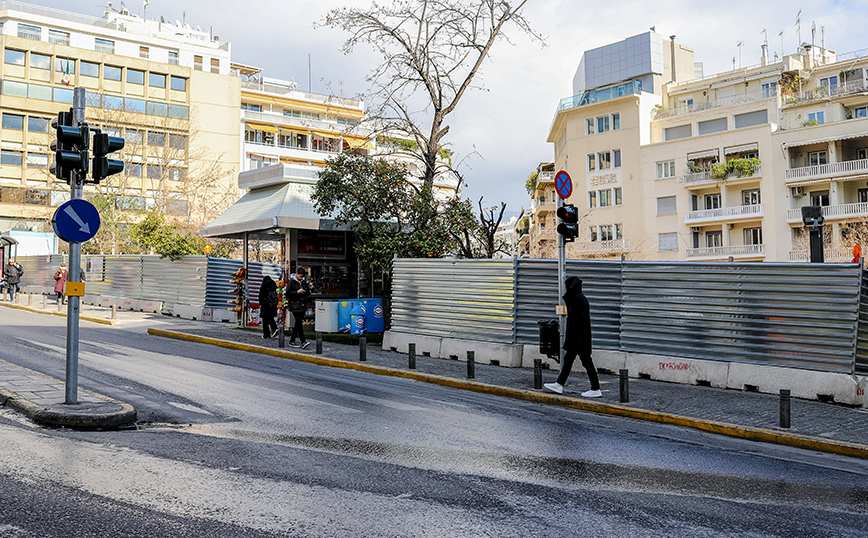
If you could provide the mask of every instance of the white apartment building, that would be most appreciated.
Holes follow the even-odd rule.
[[[606,98],[607,111],[602,103],[585,98],[574,109],[559,108],[548,139],[555,144],[556,169],[566,169],[573,178],[575,196],[588,197],[584,204],[575,199],[589,225],[588,242],[598,252],[611,248],[607,241],[620,239],[616,227],[611,236],[603,221],[621,220],[621,236],[630,242],[619,247],[628,258],[679,261],[805,261],[808,256],[800,209],[804,205],[822,205],[827,225],[827,261],[850,261],[853,243],[868,237],[859,236],[860,224],[868,221],[868,51],[840,55],[806,44],[777,63],[769,63],[764,46],[760,64],[714,75],[688,74],[686,50],[670,40],[667,44],[678,69],[663,77],[658,89],[659,99],[651,108],[621,105],[625,97]],[[610,129],[612,147],[620,147],[621,175],[614,174],[614,184],[621,186],[621,212],[600,204],[600,195],[590,183],[601,163],[600,150],[590,146],[599,129],[590,131],[591,122],[601,115],[620,113],[622,126],[632,116],[638,124],[639,137]],[[622,72],[581,95],[611,94],[617,87],[637,83],[638,75]],[[623,65],[627,47],[614,43],[605,57],[614,65]],[[656,99],[647,86],[640,86],[633,100]],[[590,247],[575,249],[570,257],[589,257]],[[586,153],[587,163],[575,164],[575,152]],[[636,153],[639,162],[627,165],[628,155]]]

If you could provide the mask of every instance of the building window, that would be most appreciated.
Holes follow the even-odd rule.
[[[717,248],[723,246],[723,238],[722,231],[708,231],[705,235],[707,248]]]
[[[30,59],[30,67],[36,69],[50,70],[51,66],[51,57],[47,55],[39,54],[31,52]]]
[[[595,162],[595,154],[588,154],[587,158],[588,160],[588,171],[592,171],[596,169]]]
[[[601,133],[609,131],[610,121],[609,116],[597,117],[597,133]]]
[[[142,177],[142,163],[131,163],[127,162],[125,165],[125,170],[124,172],[126,176],[133,177]]]
[[[25,66],[25,61],[26,53],[23,51],[19,51],[11,49],[6,49],[4,53],[4,63],[8,64]]]
[[[23,155],[20,151],[6,150],[2,150],[0,153],[0,164],[4,165],[13,166],[21,166],[23,161],[22,156]]]
[[[171,65],[179,65],[179,52],[177,51],[168,51],[168,63]]]
[[[821,88],[823,87],[827,88],[831,91],[835,90],[838,84],[838,76],[830,76],[832,77],[824,78],[820,79],[820,84]]]
[[[591,135],[595,133],[595,120],[592,118],[588,118],[586,121],[586,133],[587,135]]]
[[[763,98],[768,98],[772,97],[776,95],[777,89],[776,91],[777,83],[775,82],[771,82],[769,83],[765,83],[761,85],[762,95]]]
[[[657,179],[671,178],[675,176],[675,165],[674,161],[669,161],[665,162],[657,162]]]
[[[761,202],[760,189],[752,189],[748,190],[742,190],[742,205],[746,206],[753,205],[759,205]]]
[[[612,205],[612,194],[611,190],[603,190],[599,191],[599,203],[600,207],[607,207]]]
[[[148,132],[147,141],[149,146],[156,146],[161,147],[165,145],[165,134],[158,132]]]
[[[127,144],[143,144],[143,138],[142,131],[133,129],[126,128],[124,137]]]
[[[103,70],[103,77],[105,80],[122,81],[122,68],[108,65],[104,65]]]
[[[194,70],[202,71],[203,69],[203,57],[199,55],[195,55],[194,58]]]
[[[588,204],[589,208],[595,208],[597,204],[596,203],[596,191],[589,191],[588,196],[589,196],[588,200]]]
[[[144,46],[140,46],[139,57],[144,59],[148,59],[149,57],[149,47]]]
[[[57,44],[67,46],[69,46],[70,42],[70,35],[68,32],[64,32],[56,30],[49,30],[49,42],[53,44]]]
[[[857,159],[861,160],[864,159],[868,158],[868,148],[861,148],[857,150]]]
[[[761,227],[756,227],[754,228],[746,228],[743,230],[744,244],[747,245],[762,245],[762,231]]]
[[[615,224],[615,240],[619,240],[623,238],[623,224]]]
[[[114,41],[99,38],[95,38],[95,51],[105,53],[114,54],[115,49],[115,45]]]
[[[676,196],[670,196],[668,197],[663,197],[657,198],[657,216],[676,214],[677,213],[676,206]]]
[[[599,237],[601,241],[610,241],[614,239],[613,233],[613,229],[612,225],[599,225]]]
[[[617,168],[621,167],[621,150],[613,150],[613,165],[616,169]]]
[[[80,74],[84,76],[99,78],[99,64],[83,61],[81,61],[79,66]]]
[[[36,26],[19,23],[18,26],[18,37],[27,39],[36,40],[41,40],[41,34],[42,32],[40,27]]]
[[[809,166],[824,165],[828,163],[826,151],[820,151],[816,152],[810,152],[808,155],[808,162]]]
[[[868,203],[868,188],[863,188],[858,190],[858,202],[861,203]]]
[[[169,134],[169,143],[172,148],[182,149],[186,148],[187,142],[187,137],[183,135]]]
[[[257,104],[248,103],[244,103],[242,102],[241,106],[242,110],[246,110],[250,111],[259,112],[261,111],[261,105]]]
[[[677,233],[659,233],[658,236],[658,251],[678,251],[677,237]]]
[[[148,83],[150,87],[162,88],[166,88],[166,75],[162,74],[153,73],[149,73],[148,78]]]
[[[158,165],[152,165],[148,164],[147,167],[147,177],[150,179],[161,179],[161,167]]]
[[[721,196],[718,192],[718,194],[710,194],[704,196],[705,208],[707,210],[712,210],[721,208]]]
[[[829,191],[814,191],[810,193],[811,205],[816,206],[830,206],[829,197]]]
[[[612,130],[619,130],[620,128],[620,115],[621,114],[617,113],[612,115]]]
[[[219,59],[215,58],[211,58],[211,72],[214,73],[219,73],[220,71],[220,63]]]
[[[818,111],[820,112],[809,113],[807,116],[808,122],[812,122],[816,121],[817,124],[824,124],[824,111]]]
[[[599,169],[602,170],[611,168],[611,155],[609,151],[605,152],[598,153]]]
[[[27,153],[27,159],[26,166],[29,168],[48,168],[48,155],[44,154],[32,153]]]
[[[28,117],[28,132],[40,132],[47,133],[49,126],[49,120],[44,118],[35,117],[31,116],[32,117]]]
[[[144,71],[136,70],[128,68],[126,78],[127,83],[142,85],[144,84]]]
[[[24,116],[4,113],[2,115],[2,129],[23,130],[24,128]]]
[[[182,91],[182,92],[186,91],[186,87],[187,79],[181,77],[171,76],[170,82],[170,86],[172,90],[178,91]]]
[[[594,226],[589,226],[588,230],[589,232],[589,242],[593,242],[597,241],[597,228]]]
[[[622,205],[622,188],[619,187],[614,189],[614,203],[617,207],[618,206]]]

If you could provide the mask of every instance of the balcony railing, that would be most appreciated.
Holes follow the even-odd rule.
[[[722,220],[731,220],[743,218],[754,218],[763,217],[763,208],[762,204],[737,206],[703,210],[693,211],[687,213],[685,219],[685,224],[694,224],[700,222],[704,222]]]
[[[322,130],[335,131],[334,137],[339,138],[348,130],[348,126],[339,124],[335,121],[327,121],[293,117],[271,112],[260,112],[248,110],[242,110],[242,117],[246,120],[262,122],[286,126],[290,128],[294,127],[302,129],[317,129]]]
[[[824,248],[824,262],[851,262],[853,257],[852,249],[848,248]],[[810,252],[807,250],[793,250],[789,252],[789,262],[808,262],[810,258]]]
[[[555,178],[555,172],[551,171],[543,171],[539,173],[537,179],[538,184],[544,182],[554,182]]]
[[[798,181],[851,174],[861,174],[868,173],[868,159],[860,159],[833,163],[796,168],[786,170],[785,176],[787,181]]]
[[[652,119],[656,120],[679,116],[707,110],[766,99],[776,97],[776,94],[768,91],[760,91],[737,96],[734,96],[711,100],[697,102],[689,104],[684,104],[668,109],[655,109],[652,115]]]
[[[683,175],[683,184],[686,186],[699,185],[713,183],[721,180],[712,177],[710,171],[704,171],[700,172]],[[736,172],[731,172],[727,175],[726,180],[735,179],[746,179],[760,177],[761,175],[761,165],[758,165],[754,171],[748,176],[739,177]]]
[[[831,220],[850,218],[868,217],[868,203],[864,202],[841,204],[822,207],[822,213],[825,218]],[[801,207],[794,209],[789,209],[787,213],[787,222],[802,222]]]
[[[621,239],[617,240],[595,241],[594,242],[584,243],[577,246],[577,251],[585,253],[592,252],[627,252],[629,249],[629,241],[625,239]]]
[[[537,213],[545,211],[555,211],[556,207],[556,202],[552,200],[548,200],[544,202],[537,201],[534,205],[533,209],[534,213]]]
[[[41,32],[37,31],[28,30],[20,29],[19,27],[18,33],[18,37],[26,39],[35,40],[41,40]]]
[[[114,44],[102,44],[96,43],[94,49],[97,52],[107,53],[110,54],[114,54],[115,50]]]
[[[66,46],[70,46],[70,40],[69,36],[49,35],[49,43],[56,44]]]
[[[265,92],[313,101],[329,105],[354,108],[363,108],[363,102],[357,99],[352,99],[330,95],[313,93],[300,90],[294,87],[260,82],[242,81],[241,85],[243,89],[247,89]]]
[[[744,257],[764,256],[764,245],[758,244],[756,245],[740,245],[724,247],[712,247],[687,249],[687,258],[700,258],[698,257],[713,258]]]
[[[785,104],[795,104],[833,97],[851,95],[865,91],[865,84],[861,79],[831,86],[824,86],[792,95],[785,95],[783,98]]]

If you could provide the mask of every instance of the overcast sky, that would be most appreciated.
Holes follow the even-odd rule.
[[[558,101],[572,94],[571,82],[582,52],[648,31],[652,25],[663,36],[676,35],[676,41],[695,50],[695,60],[704,63],[705,75],[733,69],[732,59],[744,66],[759,64],[763,29],[767,30],[771,57],[781,53],[781,30],[784,54],[794,53],[797,43],[796,17],[801,9],[801,41],[810,42],[812,22],[816,25],[815,43],[820,44],[822,27],[826,47],[839,53],[868,49],[868,0],[814,0],[800,4],[789,0],[730,0],[724,4],[686,0],[651,1],[595,0],[529,0],[524,13],[536,30],[546,37],[546,47],[512,31],[512,44],[500,42],[493,48],[490,61],[483,67],[482,76],[487,91],[467,94],[451,118],[448,141],[458,160],[475,152],[480,156],[466,160],[463,169],[468,184],[464,194],[476,201],[482,195],[489,204],[505,201],[511,214],[530,202],[523,183],[540,162],[553,159],[552,145],[545,142]],[[335,29],[314,27],[329,9],[343,5],[366,6],[367,0],[150,0],[146,14],[148,18],[182,19],[231,43],[233,61],[262,68],[266,77],[295,80],[306,90],[310,79],[314,92],[353,96],[368,91],[364,76],[378,61],[368,49],[345,55],[339,50],[347,34]],[[36,0],[30,3],[101,17],[108,4],[75,0]],[[143,1],[122,3],[133,13],[143,15]],[[112,3],[116,10],[123,4],[116,0]]]

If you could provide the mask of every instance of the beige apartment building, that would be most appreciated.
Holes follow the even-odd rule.
[[[85,194],[97,192],[117,195],[118,205],[124,208],[159,208],[180,219],[208,220],[211,191],[237,196],[236,179],[240,170],[238,116],[241,80],[229,74],[230,55],[229,44],[187,25],[142,19],[126,11],[107,11],[103,17],[92,17],[16,2],[5,2],[0,13],[0,48],[4,57],[0,69],[0,112],[3,116],[0,131],[0,232],[19,230],[51,232],[50,219],[56,207],[69,198],[69,186],[48,172],[53,158],[48,146],[56,133],[48,126],[51,119],[72,106],[74,87],[86,88],[88,96],[86,118],[89,124],[127,140],[121,155],[126,164],[125,172],[106,179],[101,186],[86,185]]]
[[[693,52],[669,40],[667,44],[677,70],[666,73],[666,62],[650,65],[663,83],[650,88],[639,75],[625,81],[612,77],[570,99],[578,106],[559,107],[548,140],[554,143],[555,169],[571,173],[575,191],[570,201],[582,209],[582,218],[587,220],[587,244],[568,252],[568,257],[591,257],[601,252],[621,253],[629,259],[680,261],[804,261],[808,259],[807,242],[801,217],[801,206],[820,205],[826,218],[826,261],[850,261],[853,243],[868,240],[865,231],[868,213],[868,53],[839,54],[803,43],[797,52],[771,64],[764,49],[758,65],[709,76],[686,72]],[[620,203],[601,206],[598,185],[603,171],[621,188]],[[608,62],[622,66],[625,52],[634,48],[609,44]],[[620,149],[620,172],[607,166],[604,146]],[[608,115],[610,128],[601,138],[598,124],[592,132],[590,123]],[[617,90],[642,81],[635,94]],[[612,129],[612,114],[619,114],[621,129]],[[607,220],[622,225],[608,236]],[[613,250],[611,239],[625,242]],[[574,161],[577,154],[586,160],[580,165]]]

